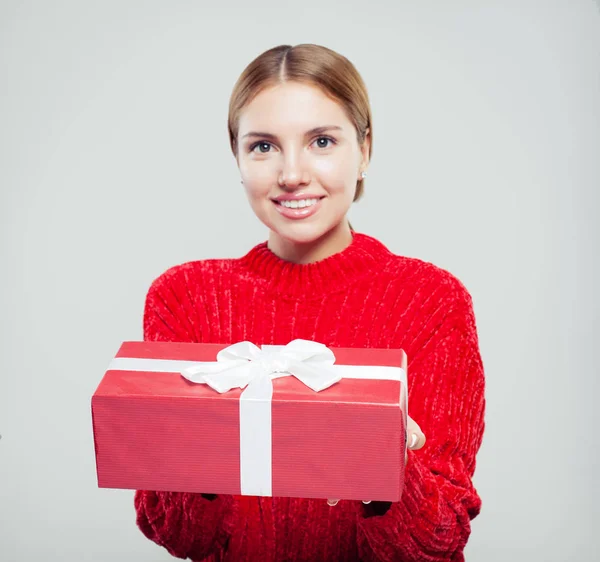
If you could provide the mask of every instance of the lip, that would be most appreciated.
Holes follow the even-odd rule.
[[[277,199],[272,201],[277,211],[283,216],[289,219],[298,220],[307,218],[315,214],[321,208],[324,197],[307,197],[305,196],[300,199],[311,198],[315,198],[319,199],[315,204],[308,207],[294,209],[285,207],[276,203]],[[283,200],[295,200],[293,199],[280,199]]]
[[[301,192],[293,194],[283,194],[272,199],[274,201],[291,201],[307,199],[320,199],[324,197],[323,195],[316,195]]]

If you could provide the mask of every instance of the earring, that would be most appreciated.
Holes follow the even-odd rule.
[[[244,183],[242,179],[240,182],[242,185]]]
[[[365,171],[364,170],[361,174],[361,178],[364,179],[366,176],[367,175]]]

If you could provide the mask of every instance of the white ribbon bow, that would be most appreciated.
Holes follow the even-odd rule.
[[[219,351],[216,358],[216,363],[207,363],[191,366],[181,371],[182,376],[191,382],[208,385],[219,393],[224,393],[234,388],[245,388],[243,394],[245,398],[264,398],[266,394],[272,396],[272,379],[291,375],[316,392],[326,389],[342,379],[341,374],[331,368],[335,362],[335,355],[329,348],[320,343],[308,340],[296,339],[284,346],[271,349],[267,346],[261,349],[251,342],[245,341],[236,343]]]

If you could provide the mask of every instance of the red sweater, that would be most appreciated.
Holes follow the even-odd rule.
[[[203,561],[267,562],[272,561],[461,561],[470,530],[470,520],[480,512],[481,501],[471,481],[484,429],[484,377],[471,298],[464,286],[448,272],[420,260],[394,255],[378,240],[356,232],[351,245],[339,253],[313,264],[296,264],[282,260],[268,249],[266,242],[253,247],[243,258],[195,261],[172,267],[154,281],[147,295],[144,316],[145,340],[220,343],[248,340],[258,344],[285,344],[296,338],[314,340],[329,346],[348,347],[403,348],[408,354],[409,415],[420,425],[428,440],[420,451],[409,451],[404,494],[400,503],[342,501],[330,508],[325,500],[220,496],[146,491],[135,491],[136,522],[145,536],[167,549],[174,557]]]

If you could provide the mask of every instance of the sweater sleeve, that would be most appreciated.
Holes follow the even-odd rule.
[[[235,515],[235,505],[232,496],[211,496],[203,494],[136,490],[134,497],[137,524],[142,533],[149,539],[166,549],[173,557],[186,559],[201,560],[225,547],[230,535]],[[152,285],[147,294],[144,312],[144,340],[190,342],[197,341],[190,318],[185,314],[186,303],[178,294],[177,289],[167,275],[163,274]]]
[[[440,337],[433,338],[411,365],[409,356],[409,414],[420,426],[427,438],[425,446],[417,451],[409,451],[405,477],[405,487],[401,501],[385,505],[373,503],[364,507],[358,526],[358,544],[361,560],[373,562],[399,561],[418,562],[464,561],[463,551],[470,533],[470,521],[480,512],[481,501],[471,481],[475,468],[475,458],[481,444],[484,427],[484,374],[478,344],[474,318],[469,298],[462,314],[453,314],[438,331]]]

